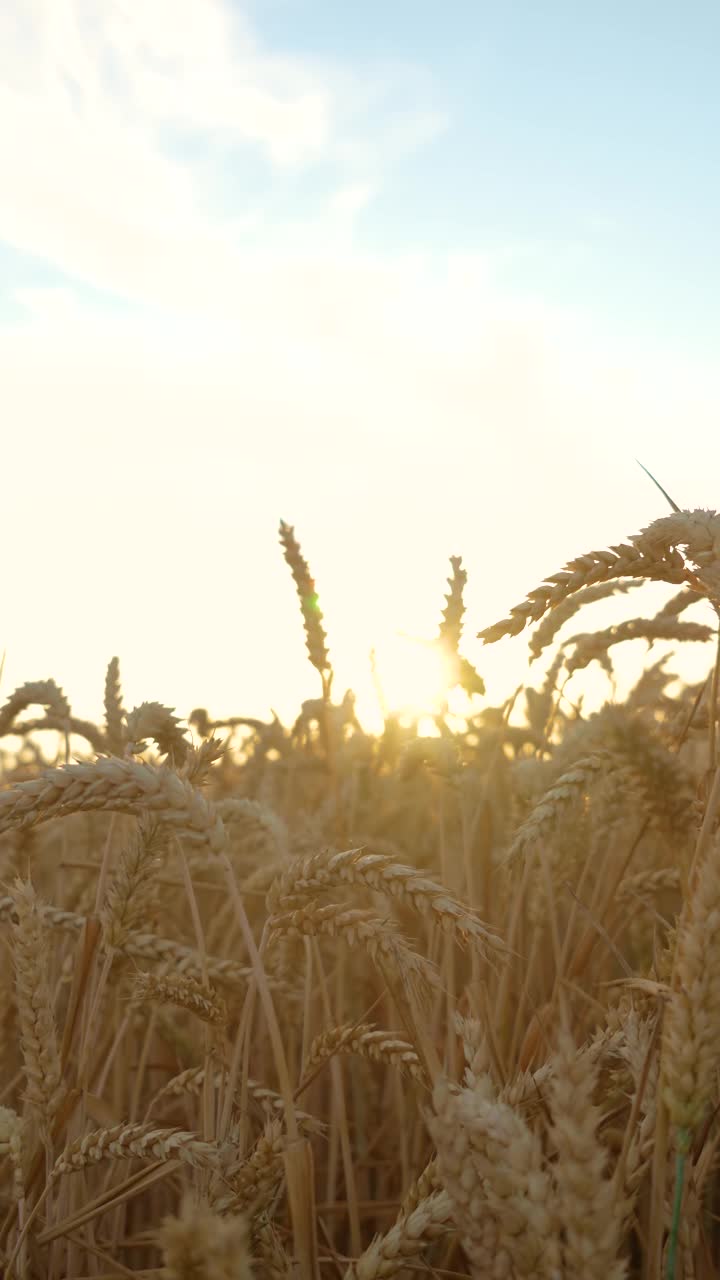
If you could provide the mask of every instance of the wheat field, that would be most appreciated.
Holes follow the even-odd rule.
[[[317,691],[292,726],[194,708],[184,721],[157,701],[126,709],[118,658],[110,660],[98,723],[81,721],[52,679],[23,684],[0,707],[3,779],[0,794],[0,1056],[0,1258],[7,1278],[250,1280],[472,1276],[479,1280],[713,1277],[720,1272],[718,1125],[720,1043],[720,747],[718,739],[720,514],[696,509],[661,517],[627,542],[578,556],[538,586],[502,620],[479,633],[487,645],[527,631],[531,670],[504,706],[488,706],[480,672],[462,654],[465,570],[454,556],[436,638],[451,688],[465,689],[472,709],[461,724],[440,707],[433,737],[386,709],[382,733],[364,732],[350,693],[339,699],[315,583],[291,525],[280,524],[280,542],[297,593]],[[588,715],[567,690],[568,680],[593,664],[612,677],[615,646],[644,639],[648,656],[635,687]],[[583,607],[629,593],[638,615],[599,631],[583,630]],[[708,677],[691,686],[673,677],[667,646],[705,645]],[[663,607],[645,617],[646,582],[668,584]]]

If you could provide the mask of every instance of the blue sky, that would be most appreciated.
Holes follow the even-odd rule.
[[[367,3],[361,6],[306,0],[107,0],[95,8],[74,0],[9,0],[0,13],[0,364],[5,392],[4,463],[12,480],[3,509],[8,598],[17,602],[5,623],[6,686],[53,674],[82,714],[98,713],[104,664],[119,651],[132,701],[158,697],[185,712],[201,701],[218,713],[293,711],[315,688],[276,535],[279,517],[295,523],[320,584],[340,686],[368,687],[366,651],[404,629],[432,633],[441,605],[449,555],[462,553],[469,572],[467,652],[501,688],[525,674],[522,642],[494,655],[480,650],[473,635],[573,554],[631,535],[665,508],[632,459],[640,455],[682,506],[716,506],[720,442],[717,135],[720,98],[715,71],[720,11],[712,4]]]

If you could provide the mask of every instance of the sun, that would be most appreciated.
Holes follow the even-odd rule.
[[[397,632],[378,642],[373,653],[378,696],[383,700],[385,711],[392,714],[417,718],[438,714],[446,702],[449,689],[454,682],[447,658],[435,644]]]

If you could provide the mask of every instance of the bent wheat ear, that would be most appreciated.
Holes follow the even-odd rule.
[[[531,659],[536,659],[551,644],[559,630],[581,609],[585,606],[610,597],[615,594],[626,593],[630,590],[642,585],[641,581],[631,580],[626,582],[614,581],[600,583],[582,588],[562,602],[553,607],[551,612],[544,617],[534,631],[529,644]]]
[[[547,612],[563,602],[571,595],[590,585],[626,577],[659,580],[674,584],[686,581],[688,576],[684,560],[678,551],[671,548],[664,554],[651,555],[631,545],[620,544],[608,550],[592,551],[569,562],[561,572],[550,575],[539,587],[528,593],[528,598],[513,608],[507,618],[481,631],[478,635],[486,644],[494,643],[504,637],[519,634],[530,623],[540,621]]]
[[[337,1054],[354,1054],[376,1062],[392,1065],[403,1074],[425,1083],[426,1075],[418,1055],[410,1043],[401,1039],[392,1032],[369,1024],[348,1024],[326,1030],[315,1038],[311,1046],[305,1066],[306,1071]]]
[[[635,639],[645,639],[650,643],[660,640],[669,640],[693,642],[707,642],[714,638],[715,633],[711,627],[693,622],[683,622],[667,615],[662,615],[654,619],[629,619],[597,632],[574,635],[566,642],[575,646],[573,653],[567,660],[567,670],[569,675],[588,666],[593,660],[605,665],[608,648]]]
[[[159,976],[142,971],[135,975],[132,997],[136,1003],[149,1003],[153,1002],[171,1004],[181,1007],[195,1014],[200,1020],[219,1027],[224,1027],[227,1021],[227,1009],[224,1002],[213,989],[205,986],[192,977],[167,974]]]
[[[15,690],[0,711],[0,736],[11,731],[17,715],[32,705],[43,706],[55,718],[61,721],[68,721],[71,716],[71,708],[65,695],[53,680],[27,682]]]
[[[323,906],[312,902],[286,913],[271,916],[266,924],[269,930],[269,944],[281,935],[343,937],[349,945],[364,948],[375,964],[390,976],[397,975],[404,987],[412,992],[416,999],[423,1000],[431,987],[437,987],[438,981],[437,973],[430,961],[409,946],[389,921],[380,919],[367,910],[347,908],[342,904],[332,903]]]
[[[189,745],[180,727],[179,717],[174,716],[172,708],[168,708],[157,702],[145,702],[127,714],[127,734],[130,742],[138,748],[142,748],[142,739],[149,738],[154,740],[162,753],[167,755],[175,764],[182,765],[185,761]]]
[[[322,892],[341,886],[363,886],[405,905],[436,924],[445,932],[454,934],[460,941],[471,941],[491,950],[503,950],[502,943],[465,904],[453,897],[443,886],[424,876],[414,868],[395,861],[391,855],[357,848],[334,853],[322,851],[291,863],[270,887],[267,897],[268,910],[274,913],[298,906]]]
[[[158,1128],[149,1124],[124,1123],[105,1129],[96,1130],[69,1144],[55,1162],[51,1176],[56,1178],[108,1159],[133,1159],[167,1160],[178,1159],[194,1167],[216,1169],[220,1168],[220,1155],[217,1147],[198,1138],[196,1134],[175,1128]]]
[[[139,816],[148,812],[160,822],[171,826],[178,835],[195,842],[206,842],[213,852],[221,852],[225,845],[225,834],[222,822],[204,795],[168,766],[157,767],[138,761],[111,757],[47,770],[38,778],[16,784],[0,794],[0,833],[34,825],[56,815],[65,816],[77,812],[99,810],[124,812]]]

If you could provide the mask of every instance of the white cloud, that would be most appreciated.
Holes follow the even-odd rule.
[[[374,195],[374,187],[368,183],[361,183],[342,187],[333,194],[329,202],[331,212],[346,217],[352,218],[369,204]]]
[[[143,680],[136,694],[185,704],[206,698],[216,710],[262,711],[274,698],[291,705],[306,667],[291,594],[273,540],[278,515],[297,522],[325,595],[335,655],[362,653],[377,626],[416,626],[415,600],[440,601],[448,554],[463,551],[472,576],[470,634],[570,555],[624,536],[657,513],[655,495],[638,483],[631,457],[635,449],[683,503],[705,502],[720,460],[715,423],[720,394],[712,371],[662,358],[644,365],[603,345],[584,315],[498,289],[493,259],[481,252],[440,258],[360,253],[352,222],[375,194],[388,156],[433,136],[445,119],[409,98],[398,108],[398,74],[387,97],[381,76],[369,88],[343,67],[267,52],[233,8],[213,0],[25,1],[0,7],[0,237],[101,290],[147,305],[127,315],[102,312],[70,288],[18,288],[24,320],[0,330],[4,420],[13,424],[11,467],[2,517],[13,541],[5,593],[24,602],[7,621],[10,682],[52,673],[96,711],[86,674],[88,645],[107,658],[118,649]],[[324,162],[316,212],[267,223],[263,210],[285,173],[246,193],[242,160],[247,146],[281,169]],[[207,154],[214,146],[238,172],[239,198],[219,208],[203,190]],[[45,593],[35,604],[27,598],[27,562],[39,566]],[[199,150],[168,147],[169,130],[203,141]],[[376,128],[385,103],[394,119]]]

